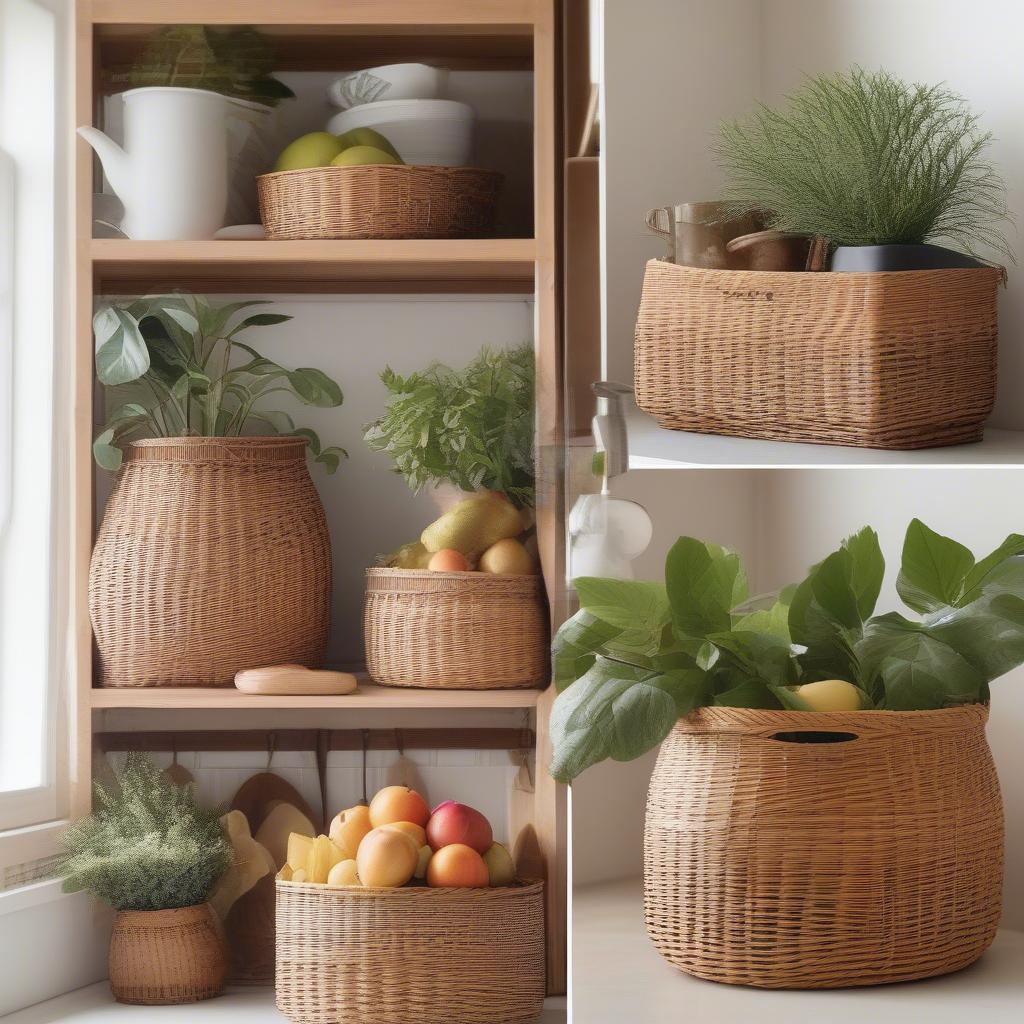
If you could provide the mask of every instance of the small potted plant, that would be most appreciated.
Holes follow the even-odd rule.
[[[222,929],[207,901],[217,881],[231,864],[232,852],[215,813],[204,811],[197,803],[191,786],[180,787],[165,779],[146,757],[130,752],[113,786],[96,785],[97,805],[93,813],[69,826],[63,837],[64,852],[60,865],[66,891],[85,891],[117,911],[111,939],[109,965],[111,992],[119,1002],[149,1005],[187,1003],[217,996],[223,987],[228,967]]]
[[[979,958],[995,936],[1001,909],[1003,819],[997,775],[984,735],[990,681],[1024,661],[1024,537],[1014,535],[977,562],[969,550],[914,520],[907,529],[897,590],[918,618],[874,613],[885,565],[874,531],[865,528],[814,567],[800,584],[762,601],[748,601],[745,575],[737,554],[691,538],[680,538],[667,557],[664,583],[576,579],[582,609],[558,632],[554,646],[558,695],[551,718],[554,777],[567,782],[599,759],[629,760],[661,744],[649,791],[645,837],[645,900],[648,931],[661,955],[681,970],[711,980],[767,987],[819,988],[894,982],[954,972]]]
[[[336,446],[323,446],[315,431],[297,427],[287,412],[264,407],[273,395],[286,392],[305,405],[330,408],[342,403],[340,387],[317,368],[287,369],[240,340],[245,332],[286,322],[286,314],[250,311],[257,301],[214,305],[197,296],[167,295],[102,306],[95,316],[97,377],[106,386],[112,409],[92,448],[100,467],[119,470],[96,540],[90,571],[90,606],[103,686],[232,685],[235,672],[247,668],[290,662],[318,668],[326,650],[332,565],[325,515],[306,465],[306,455],[333,473],[346,453]]]
[[[366,428],[365,439],[372,450],[386,453],[415,493],[430,485],[452,492],[445,514],[368,571],[364,629],[369,673],[383,685],[471,688],[529,687],[543,684],[547,674],[547,628],[532,525],[534,494],[534,355],[529,345],[494,351],[485,349],[461,371],[438,365],[402,378],[388,367],[381,377],[391,396],[386,413]]]

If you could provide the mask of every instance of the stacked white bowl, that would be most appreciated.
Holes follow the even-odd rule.
[[[370,127],[384,135],[397,150],[405,163],[411,165],[464,166],[470,163],[473,148],[474,110],[468,104],[441,98],[447,83],[448,71],[421,64],[395,64],[360,71],[332,83],[328,90],[329,101],[343,109],[328,121],[327,131],[339,135],[357,127]]]

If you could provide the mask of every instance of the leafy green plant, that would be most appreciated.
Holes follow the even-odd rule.
[[[887,73],[854,68],[847,73],[814,77],[790,97],[784,111],[761,104],[748,120],[723,123],[716,153],[729,178],[724,193],[736,212],[765,212],[766,227],[823,237],[838,245],[913,244],[941,240],[972,254],[985,247],[1013,259],[999,224],[1008,218],[1004,184],[987,156],[992,134],[980,131],[978,117],[970,112],[962,98],[944,86],[910,85]]]
[[[130,87],[171,86],[204,89],[274,107],[283,99],[294,97],[293,91],[272,75],[273,52],[267,38],[251,27],[217,28],[199,25],[177,25],[163,27],[152,35],[132,65],[115,71],[111,76],[111,83]]]
[[[575,580],[582,609],[559,629],[553,644],[557,697],[550,720],[555,750],[551,770],[554,777],[567,782],[600,759],[631,760],[662,742],[678,718],[703,705],[808,710],[792,686],[824,679],[844,679],[860,689],[863,709],[920,710],[988,701],[990,681],[1024,662],[1024,536],[1012,534],[994,552],[977,561],[968,549],[914,519],[906,533],[896,591],[918,619],[895,612],[873,614],[886,568],[875,532],[865,527],[814,567],[801,583],[764,598],[749,600],[743,566],[735,552],[682,536],[666,556],[665,583],[588,578]]]
[[[202,297],[176,294],[143,297],[128,303],[106,303],[94,315],[96,374],[115,400],[106,423],[92,445],[95,459],[105,469],[116,470],[122,462],[122,444],[139,437],[210,436],[236,436],[253,431],[306,437],[312,458],[332,474],[347,454],[340,446],[323,447],[315,431],[297,427],[288,414],[259,407],[263,400],[276,393],[290,393],[308,406],[337,407],[344,401],[340,387],[320,370],[309,368],[285,369],[238,339],[243,331],[287,322],[291,316],[266,312],[240,314],[252,307],[267,304],[266,300],[250,300],[215,306]]]
[[[387,367],[380,377],[391,396],[386,413],[365,428],[365,439],[372,450],[390,454],[398,471],[416,493],[428,485],[450,483],[466,491],[486,489],[504,493],[519,507],[532,507],[534,499],[534,354],[529,344],[509,349],[483,350],[461,371],[435,363],[422,372],[403,377]]]
[[[67,827],[62,838],[63,852],[58,870],[65,876],[64,890],[70,892],[83,890],[117,910],[162,910],[202,904],[232,860],[232,849],[215,814],[198,806],[192,786],[178,787],[164,778],[158,768],[142,754],[129,753],[114,786],[95,785],[97,807],[91,814]]]

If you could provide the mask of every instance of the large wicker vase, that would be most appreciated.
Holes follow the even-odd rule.
[[[305,439],[290,437],[252,438],[183,438],[140,441],[132,444],[108,502],[92,558],[89,589],[90,611],[99,659],[101,685],[108,687],[183,686],[231,686],[237,670],[287,662],[316,667],[322,665],[330,622],[331,550],[324,512],[305,463]]]
[[[706,708],[682,720],[664,743],[650,784],[645,837],[645,912],[648,931],[661,956],[683,971],[708,980],[770,988],[827,988],[897,982],[954,972],[974,962],[993,941],[1000,915],[1003,859],[1003,818],[997,776],[984,734],[987,708],[970,706],[923,712],[810,713],[723,708]]]
[[[109,953],[110,986],[116,1000],[125,1003],[152,1005],[188,1003],[215,997],[223,988],[227,972],[227,960],[223,935],[218,920],[208,904],[177,909],[152,911],[127,911],[116,914]]]

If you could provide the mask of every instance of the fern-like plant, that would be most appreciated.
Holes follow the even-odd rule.
[[[728,177],[724,195],[736,213],[759,211],[765,214],[769,228],[823,237],[837,245],[916,244],[941,241],[976,256],[986,250],[1013,259],[1000,225],[1008,219],[1004,183],[987,156],[992,134],[982,131],[963,98],[943,86],[911,85],[883,71],[872,73],[857,67],[846,73],[813,77],[788,98],[786,110],[760,105],[748,120],[723,123],[716,153]]]
[[[91,815],[71,825],[64,833],[60,872],[65,876],[64,891],[85,891],[117,910],[162,910],[204,904],[218,879],[231,863],[232,849],[215,813],[199,807],[191,786],[179,787],[165,779],[159,769],[144,755],[130,753],[113,787],[95,786],[97,806]]]

